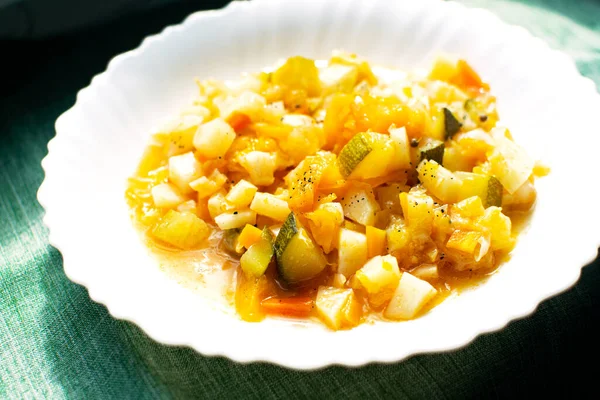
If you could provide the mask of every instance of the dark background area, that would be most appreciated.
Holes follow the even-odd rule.
[[[42,265],[63,286],[63,293],[51,295],[59,302],[64,296],[65,306],[61,311],[70,325],[62,329],[87,329],[77,321],[85,313],[110,320],[100,333],[116,330],[126,349],[124,357],[135,357],[130,368],[160,369],[160,373],[149,372],[159,386],[175,397],[193,397],[201,386],[212,395],[228,397],[248,382],[265,381],[264,393],[254,392],[252,398],[334,396],[338,388],[350,388],[355,396],[429,398],[483,398],[518,397],[524,394],[599,397],[597,389],[600,328],[600,271],[598,259],[583,270],[580,281],[568,291],[542,303],[532,316],[511,323],[502,331],[481,336],[463,349],[442,354],[420,355],[395,365],[372,365],[357,369],[334,367],[315,372],[296,372],[265,364],[240,365],[223,358],[205,358],[188,349],[177,349],[155,344],[130,323],[111,320],[104,307],[91,302],[84,288],[69,282],[63,272],[59,253],[48,246],[47,254],[51,261]],[[41,226],[41,210],[34,196],[43,176],[39,164],[46,151],[45,145],[55,134],[53,124],[57,117],[74,103],[77,91],[88,85],[93,76],[103,71],[113,56],[138,46],[143,38],[181,20],[193,11],[223,6],[227,1],[150,1],[140,9],[138,2],[124,1],[116,8],[97,9],[91,15],[111,15],[108,22],[89,17],[76,21],[64,32],[42,23],[9,36],[1,6],[11,0],[0,0],[0,186],[0,194],[3,204],[25,203],[35,204],[36,226]],[[8,177],[15,167],[29,171],[31,180],[9,190]],[[75,344],[63,349],[57,343],[64,364],[75,360],[88,350]],[[83,384],[90,376],[75,371],[60,378],[73,384]],[[98,379],[103,379],[103,369],[92,370]],[[89,386],[90,393],[102,398],[102,393]],[[80,1],[89,7],[104,2]],[[364,389],[378,388],[377,396]],[[68,302],[67,298],[77,298],[77,305]],[[137,390],[142,390],[148,383],[140,382]],[[19,12],[13,10],[12,20],[16,21]],[[566,249],[550,249],[547,251],[570,251]],[[9,216],[0,214],[0,222]],[[19,7],[18,1],[9,7]]]

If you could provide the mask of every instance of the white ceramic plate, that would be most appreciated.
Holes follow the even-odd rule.
[[[47,176],[39,192],[39,201],[47,211],[44,221],[50,231],[50,243],[61,251],[68,278],[87,287],[92,300],[105,304],[114,317],[133,321],[158,342],[189,346],[206,355],[224,355],[236,361],[266,361],[294,368],[309,369],[333,364],[360,365],[373,361],[392,362],[416,353],[454,349],[471,341],[477,335],[502,328],[511,320],[531,313],[539,302],[570,287],[578,279],[581,268],[595,258],[600,240],[600,216],[597,205],[597,156],[600,145],[597,121],[600,99],[592,82],[580,76],[571,60],[518,27],[506,25],[489,12],[443,1],[271,1],[235,2],[223,10],[195,13],[181,23],[145,40],[139,48],[114,58],[104,72],[78,94],[76,104],[56,121],[57,136],[49,143],[49,154],[42,163]],[[299,54],[322,59],[338,48],[353,51],[375,63],[406,68],[424,66],[439,52],[465,57],[490,82],[497,99],[503,124],[510,127],[517,141],[535,157],[552,166],[552,173],[538,182],[539,199],[529,230],[523,235],[510,262],[482,286],[448,300],[420,319],[408,322],[364,324],[350,331],[332,332],[316,324],[298,324],[278,319],[248,324],[216,307],[207,299],[167,278],[148,254],[131,225],[123,195],[127,176],[133,172],[151,131],[168,116],[172,116],[189,103],[195,93],[194,77],[234,78],[244,71],[256,71],[284,57]]]

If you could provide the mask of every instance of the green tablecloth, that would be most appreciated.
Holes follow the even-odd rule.
[[[582,361],[598,353],[600,332],[600,272],[597,261],[585,270],[579,283],[567,292],[542,304],[533,316],[512,323],[502,331],[480,337],[463,349],[448,353],[416,356],[394,365],[371,365],[357,369],[334,367],[314,372],[299,372],[263,364],[241,365],[222,358],[206,358],[189,349],[163,346],[152,341],[134,325],[113,319],[103,306],[92,302],[84,288],[70,282],[63,272],[61,254],[47,243],[47,232],[41,222],[43,212],[36,200],[36,192],[43,178],[40,162],[47,152],[46,144],[54,135],[54,120],[73,104],[77,90],[87,85],[92,76],[102,71],[112,56],[137,46],[143,37],[180,20],[199,5],[186,2],[127,18],[71,36],[40,42],[9,44],[14,53],[1,52],[2,65],[10,67],[11,74],[1,76],[0,93],[0,398],[172,398],[203,397],[248,398],[365,397],[456,398],[509,396],[533,388],[565,393],[595,388],[594,369],[587,369]],[[600,83],[600,2],[559,0],[518,3],[504,1],[464,0],[467,4],[488,7],[506,20],[524,26],[574,57],[582,73]],[[599,134],[597,124],[588,134]]]

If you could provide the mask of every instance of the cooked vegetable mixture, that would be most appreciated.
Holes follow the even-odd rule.
[[[438,59],[428,74],[421,75],[375,67],[354,55],[336,52],[328,62],[319,63],[300,56],[289,58],[271,71],[247,75],[235,82],[198,81],[199,96],[189,108],[152,138],[135,176],[130,178],[126,196],[134,217],[154,244],[179,253],[209,248],[232,259],[237,269],[234,280],[236,309],[243,320],[259,321],[269,314],[298,318],[316,317],[333,329],[351,328],[372,315],[391,320],[415,319],[454,290],[492,273],[515,245],[515,222],[531,211],[536,198],[533,178],[548,172],[514,142],[508,129],[498,126],[495,98],[477,73],[463,60]]]

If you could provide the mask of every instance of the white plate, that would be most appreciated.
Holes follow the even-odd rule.
[[[49,154],[42,163],[47,176],[39,192],[39,201],[47,211],[44,221],[50,231],[50,243],[61,251],[68,278],[87,287],[92,300],[105,304],[114,317],[133,321],[158,342],[190,346],[205,355],[223,355],[237,361],[266,361],[294,368],[309,369],[333,364],[360,365],[373,361],[392,362],[416,353],[454,349],[471,341],[477,335],[502,328],[511,320],[531,313],[541,301],[568,288],[578,279],[581,268],[595,258],[600,240],[600,213],[597,206],[597,164],[600,99],[592,82],[580,76],[571,60],[520,28],[507,25],[488,12],[442,1],[271,1],[235,2],[223,10],[195,13],[181,23],[145,40],[139,48],[114,58],[106,70],[78,95],[76,104],[56,121],[57,136],[49,143]],[[353,51],[375,63],[404,68],[422,67],[440,52],[465,57],[489,83],[497,97],[502,122],[510,128],[518,142],[553,168],[551,174],[538,182],[539,199],[529,230],[522,236],[511,260],[482,286],[447,301],[423,317],[410,322],[365,324],[349,331],[333,332],[315,324],[298,324],[280,320],[246,323],[215,307],[210,301],[166,278],[132,229],[124,199],[125,180],[134,170],[151,131],[168,116],[175,115],[195,95],[194,77],[232,78],[244,71],[258,70],[284,57],[298,54],[325,59],[337,48]]]

